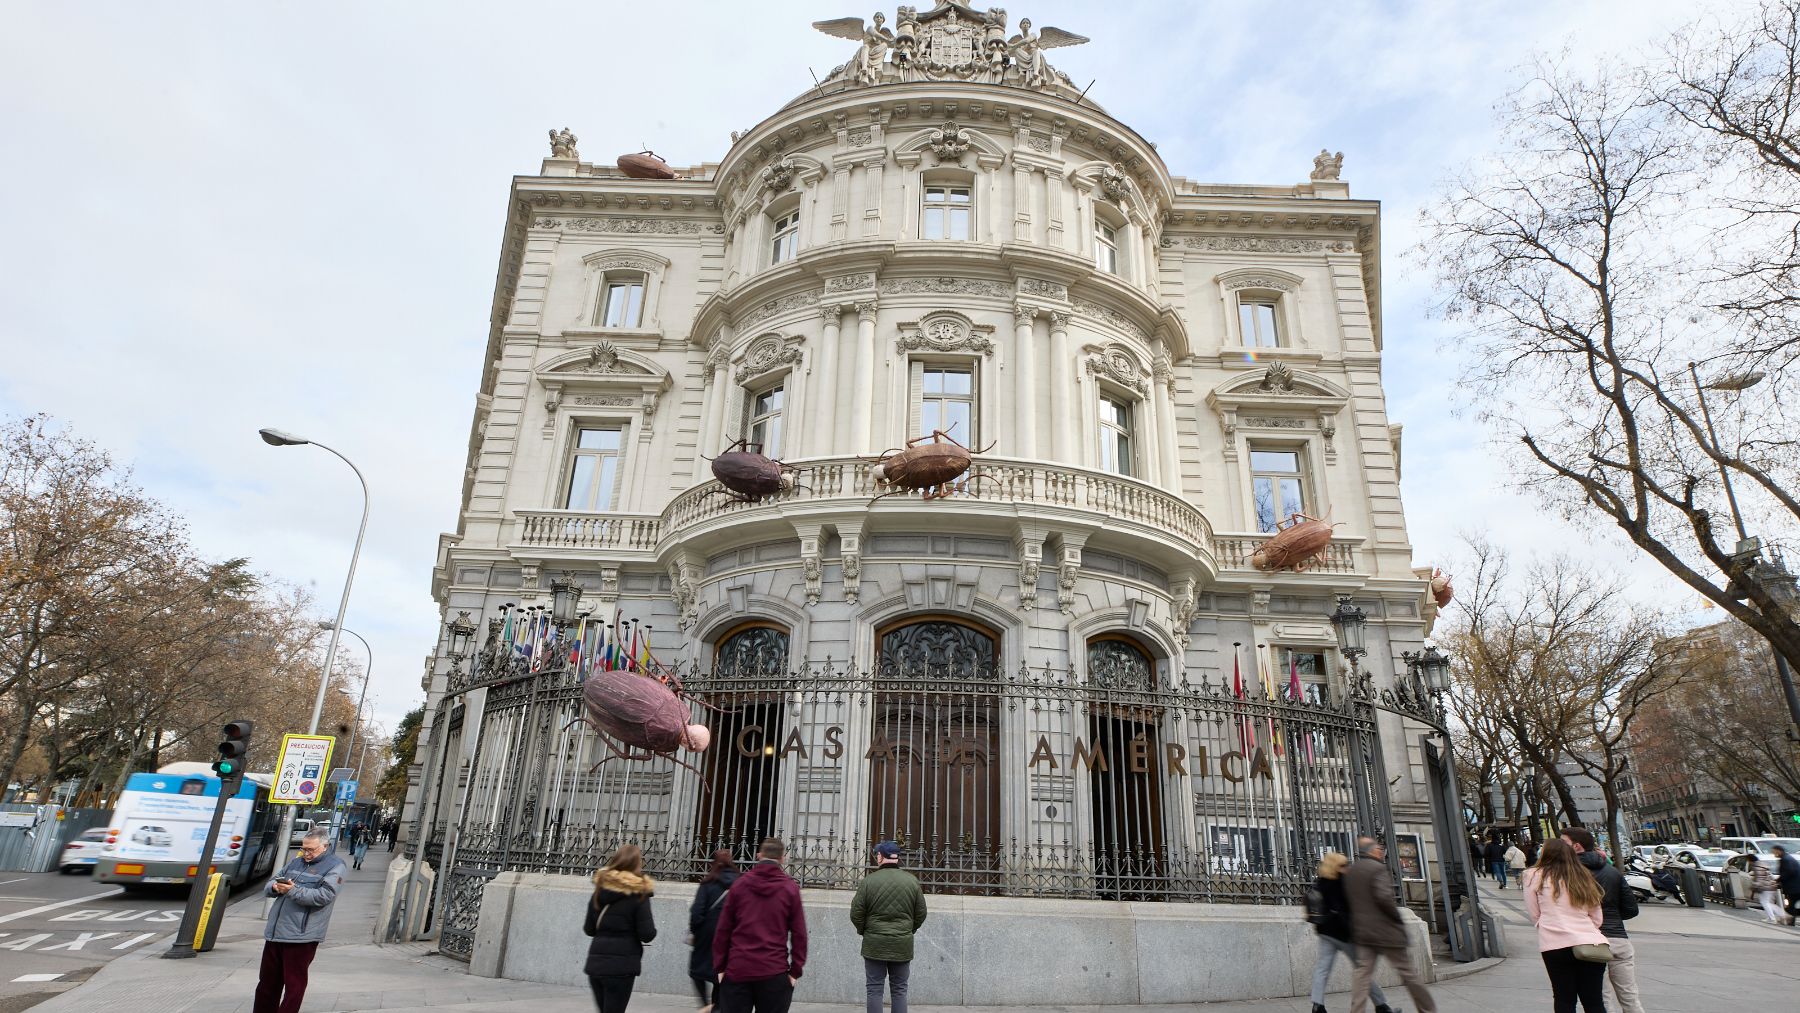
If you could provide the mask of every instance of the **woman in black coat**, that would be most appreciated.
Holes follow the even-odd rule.
[[[655,883],[642,874],[642,851],[636,844],[624,844],[594,876],[596,890],[587,907],[583,931],[592,938],[585,967],[600,1013],[625,1013],[635,980],[641,972],[643,946],[657,936],[650,903]]]
[[[718,849],[713,853],[711,868],[698,887],[689,915],[689,942],[693,948],[690,960],[690,974],[698,997],[700,1013],[708,1013],[716,1000],[716,973],[713,966],[713,940],[727,892],[739,874],[729,849]]]

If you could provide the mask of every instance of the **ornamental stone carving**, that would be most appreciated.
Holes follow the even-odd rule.
[[[819,301],[818,294],[810,292],[802,292],[767,301],[750,308],[738,317],[736,322],[741,327],[748,327],[777,314],[798,308],[816,305]]]
[[[1323,149],[1314,159],[1314,166],[1309,178],[1314,181],[1339,181],[1344,155],[1341,151],[1333,154],[1327,149]]]
[[[1089,301],[1077,299],[1073,303],[1074,309],[1081,314],[1100,320],[1142,341],[1148,342],[1150,336],[1144,328],[1121,313],[1107,306]]]
[[[1327,244],[1322,240],[1250,236],[1185,236],[1182,241],[1184,247],[1213,252],[1288,253],[1303,253],[1324,252]]]
[[[833,277],[826,280],[824,291],[829,294],[835,293],[865,291],[873,288],[875,283],[875,276],[871,273],[861,273]]]
[[[766,167],[761,174],[761,182],[766,189],[775,193],[785,193],[791,186],[798,169],[791,159],[785,158]]]
[[[1256,388],[1258,392],[1271,393],[1296,393],[1295,378],[1292,369],[1283,362],[1278,361],[1272,363],[1266,368],[1262,379]]]
[[[960,164],[972,145],[970,135],[952,120],[945,122],[929,136],[928,145],[940,164],[946,162]]]
[[[631,218],[576,216],[539,218],[533,223],[536,228],[581,232],[632,234],[657,234],[692,235],[701,233],[703,223],[687,219],[657,218]],[[723,226],[713,225],[710,231],[721,232]]]
[[[822,596],[822,584],[823,566],[818,555],[814,554],[803,557],[803,570],[805,603],[809,606],[816,605]]]
[[[1005,298],[1012,294],[1012,289],[1005,284],[983,280],[948,277],[900,278],[884,280],[879,287],[882,294],[961,294]]]
[[[549,141],[551,148],[551,157],[561,159],[578,159],[577,143],[578,139],[566,126],[559,131],[553,128],[549,132]]]
[[[1130,202],[1133,187],[1130,178],[1122,172],[1110,166],[1102,166],[1095,174],[1096,183],[1105,199],[1122,206]]]
[[[784,339],[775,335],[768,335],[753,343],[735,373],[736,382],[741,385],[750,379],[765,374],[782,366],[799,362],[802,357],[799,338]]]
[[[570,403],[576,406],[626,408],[636,407],[639,403],[637,399],[626,395],[584,395],[571,398]]]
[[[1257,289],[1290,292],[1296,288],[1295,284],[1287,279],[1264,275],[1248,275],[1233,278],[1226,282],[1224,287],[1229,291],[1248,289]]]
[[[941,0],[923,15],[911,6],[899,7],[894,30],[886,28],[886,16],[877,11],[868,22],[853,16],[813,22],[813,27],[823,33],[860,44],[848,62],[834,69],[826,79],[854,87],[908,81],[957,80],[1009,85],[1041,91],[1075,93],[1067,76],[1046,63],[1046,50],[1086,43],[1089,39],[1051,26],[1035,31],[1029,19],[1020,19],[1017,33],[1008,37],[1006,11],[994,7],[982,13],[960,3]]]
[[[1068,297],[1068,291],[1065,285],[1051,281],[1033,278],[1022,278],[1019,283],[1019,288],[1022,293],[1039,297],[1065,301]]]
[[[617,346],[610,342],[603,341],[589,348],[586,367],[584,371],[598,373],[620,373],[629,371],[622,367]]]
[[[860,596],[860,552],[845,550],[842,554],[841,561],[842,583],[846,601],[851,604],[857,604]]]
[[[990,353],[995,346],[988,336],[993,331],[991,326],[976,325],[960,314],[942,312],[927,317],[914,326],[903,325],[897,347],[899,351],[958,352]]]
[[[1147,394],[1148,386],[1136,361],[1122,349],[1113,347],[1089,356],[1085,364],[1086,371],[1091,375],[1103,377],[1142,396]]]
[[[872,143],[872,130],[860,130],[850,131],[846,139],[849,146],[853,148],[866,146]]]

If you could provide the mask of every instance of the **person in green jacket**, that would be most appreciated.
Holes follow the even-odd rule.
[[[906,1013],[910,964],[914,955],[914,934],[925,921],[927,912],[923,892],[915,877],[899,868],[900,850],[895,842],[885,841],[876,846],[877,867],[859,885],[851,906],[851,921],[863,939],[861,950],[865,965],[867,992],[867,1013],[882,1013],[884,984],[891,983],[891,1013]]]

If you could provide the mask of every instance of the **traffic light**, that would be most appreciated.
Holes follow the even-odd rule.
[[[226,724],[222,731],[223,739],[217,746],[219,756],[211,767],[222,780],[230,781],[241,779],[244,773],[245,758],[254,726],[251,720],[238,720]]]

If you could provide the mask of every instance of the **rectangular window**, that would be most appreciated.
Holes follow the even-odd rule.
[[[781,263],[792,259],[797,255],[799,214],[797,210],[776,220],[771,245],[771,265]]]
[[[622,454],[623,428],[616,426],[604,427],[582,428],[578,430],[569,473],[569,479],[564,505],[565,509],[593,512],[613,509]]]
[[[770,458],[778,458],[780,454],[784,398],[784,386],[776,386],[757,394],[751,399],[749,419],[746,428],[751,445],[760,445],[762,454]]]
[[[645,285],[641,277],[627,280],[609,281],[606,286],[602,308],[601,325],[605,327],[633,328],[641,326]]]
[[[971,189],[967,187],[927,186],[924,191],[921,238],[965,240],[970,239]]]
[[[1129,476],[1133,471],[1133,435],[1131,423],[1131,408],[1129,404],[1103,395],[1099,400],[1099,466],[1101,470]]]
[[[920,386],[919,417],[920,421],[919,436],[942,430],[967,446],[977,446],[974,375],[969,367],[927,365],[922,366]]]
[[[1094,249],[1096,265],[1104,273],[1118,274],[1118,249],[1117,230],[1103,222],[1096,221]]]
[[[1253,499],[1259,532],[1275,532],[1279,523],[1285,523],[1293,514],[1306,512],[1302,455],[1297,449],[1262,448],[1251,446],[1250,451]]]
[[[1277,322],[1276,305],[1272,300],[1250,298],[1239,298],[1241,339],[1244,345],[1252,347],[1279,347],[1281,343]]]
[[[1285,699],[1289,695],[1293,672],[1297,670],[1301,689],[1301,701],[1316,704],[1328,703],[1329,672],[1326,653],[1313,648],[1277,648],[1275,653],[1280,666],[1279,670],[1272,674],[1278,685],[1279,695]]]

